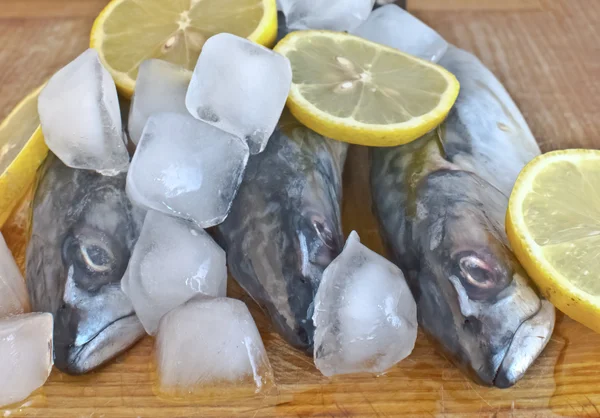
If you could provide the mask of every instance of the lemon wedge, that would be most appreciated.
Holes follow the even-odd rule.
[[[92,28],[90,46],[97,50],[103,63],[111,73],[120,92],[127,97],[132,97],[139,66],[146,59],[157,58],[177,64],[189,70],[194,68],[202,47],[207,39],[216,33],[227,32],[240,36],[269,47],[274,43],[277,33],[277,13],[275,0],[194,0],[176,1],[154,0],[112,0],[98,16]]]
[[[48,151],[41,129],[37,108],[37,99],[42,87],[40,87],[28,95],[17,105],[0,125],[0,227],[4,224],[12,212],[27,192],[29,187],[33,182],[38,168],[44,160]]]
[[[391,48],[346,33],[326,31],[298,31],[288,35],[277,44],[274,50],[290,59],[293,72],[293,81],[287,104],[294,116],[301,122],[318,133],[337,140],[369,146],[392,146],[407,143],[420,137],[443,122],[458,96],[459,84],[454,75],[441,67]]]
[[[508,237],[517,257],[543,294],[561,311],[595,331],[600,333],[600,151],[576,149],[548,153],[538,157],[528,164],[520,174],[510,197],[506,223]]]

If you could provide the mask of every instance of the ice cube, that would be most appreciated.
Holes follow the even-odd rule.
[[[188,116],[171,113],[162,113],[150,117],[146,125],[129,170],[127,180],[127,192],[132,201],[140,206],[194,221],[200,228],[207,228],[218,224],[226,218],[242,178],[249,154],[248,147],[244,141],[217,128]]]
[[[158,323],[163,315],[200,293],[210,296],[221,297],[226,296],[227,274],[225,253],[204,230],[196,228],[187,221],[171,217],[155,211],[149,211],[146,216],[142,230],[131,257],[126,273],[121,284],[123,290],[130,298],[137,314],[147,333],[154,335],[158,327]]]
[[[30,308],[29,300],[26,286],[22,275],[2,235],[0,233],[0,318],[12,315],[28,312]]]
[[[139,141],[144,127],[149,116],[159,113],[168,112],[188,114],[185,104],[185,97],[191,77],[191,72],[177,65],[157,59],[150,59],[143,62],[140,66],[132,102],[128,128],[131,139],[136,145]]]
[[[23,400],[45,383],[51,371],[53,363],[53,316],[48,313],[33,313],[29,314],[18,315],[0,320],[0,371],[0,406],[9,405]]]
[[[230,298],[209,298],[197,296],[185,304],[171,311],[161,319],[156,340],[156,361],[159,386],[162,392],[174,395],[190,394],[217,386],[247,386],[254,387],[256,392],[267,389],[273,382],[272,370],[261,338],[253,319],[244,303]]]
[[[416,304],[401,272],[395,265],[361,244],[357,232],[352,232],[342,252],[325,270],[315,300],[315,310],[313,318],[316,327],[314,357],[317,368],[326,376],[363,372],[382,373],[409,355],[413,350],[417,333],[417,321]]]
[[[339,31],[352,31],[367,19],[373,8],[375,0],[281,0],[281,10],[285,13],[287,26],[291,30],[318,29],[323,29]]]
[[[210,38],[204,45],[192,77],[186,97],[186,107],[194,117],[235,135],[247,141],[251,153],[255,154],[264,150],[270,136],[274,130],[284,107],[290,89],[292,77],[291,66],[288,59],[279,54],[245,39],[231,34],[221,33]]]
[[[129,163],[129,157],[124,140],[116,87],[110,74],[101,64],[97,51],[89,49],[56,73],[48,82],[39,95],[38,108],[43,133],[48,147],[69,167],[94,170],[110,176],[127,170]]]
[[[430,27],[395,4],[389,4],[374,10],[366,21],[355,30],[354,34],[374,42],[380,43],[433,62],[437,62],[444,54],[448,47],[448,43],[435,31]]]

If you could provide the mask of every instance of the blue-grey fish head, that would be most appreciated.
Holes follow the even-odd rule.
[[[346,145],[340,145],[296,124],[288,129],[277,128],[264,152],[251,158],[243,181],[228,217],[218,228],[218,238],[227,251],[228,265],[234,278],[267,312],[276,330],[291,345],[308,352],[312,351],[314,330],[312,319],[313,302],[324,270],[341,251],[344,243],[340,215],[341,187],[341,172],[345,157]]]
[[[290,276],[289,283],[296,283],[289,293],[291,304],[296,303],[298,312],[303,312],[305,316],[296,323],[299,328],[296,333],[298,346],[309,352],[313,350],[314,326],[312,319],[314,304],[314,299],[324,271],[343,249],[344,239],[341,223],[340,205],[342,192],[341,177],[347,149],[347,145],[325,138],[302,126],[295,125],[282,127],[280,140],[293,141],[299,148],[299,155],[295,156],[297,173],[303,180],[289,185],[289,195],[296,194],[296,201],[291,200],[287,204],[286,213],[280,213],[283,235],[293,238],[280,248],[281,269]]]
[[[344,241],[339,221],[339,214],[332,209],[335,205],[334,201],[321,200],[326,198],[319,188],[327,186],[319,183],[320,179],[315,178],[309,181],[309,185],[303,193],[301,205],[296,215],[282,218],[282,227],[289,240],[286,245],[282,246],[280,255],[281,267],[290,286],[287,297],[292,311],[297,314],[293,339],[297,340],[294,345],[311,353],[313,346],[315,329],[312,320],[314,298],[318,289],[324,270],[342,250]],[[284,326],[291,325],[287,320]]]
[[[423,191],[415,206],[418,222],[413,233],[419,237],[422,254],[421,268],[418,274],[418,298],[420,319],[423,326],[465,371],[481,384],[500,387],[509,387],[522,377],[544,348],[552,333],[555,320],[554,308],[546,301],[542,300],[510,249],[506,239],[503,220],[507,198],[480,178],[464,171],[443,170],[429,176],[421,186]]]
[[[86,170],[78,170],[67,167],[51,154],[40,172],[34,201],[30,241],[27,254],[27,283],[34,310],[54,313],[54,346],[55,364],[60,370],[73,374],[85,373],[101,365],[129,347],[145,334],[135,313],[131,303],[121,289],[120,283],[143,220],[143,212],[133,208],[125,193],[125,175],[110,177]]]

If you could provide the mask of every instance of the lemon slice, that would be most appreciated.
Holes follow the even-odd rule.
[[[390,146],[403,144],[418,138],[434,128],[444,120],[458,96],[459,84],[454,75],[439,66],[382,45],[345,33],[325,31],[300,31],[289,34],[277,44],[274,50],[289,58],[293,71],[293,81],[287,104],[293,114],[299,121],[320,134],[342,141],[370,146]]]
[[[132,96],[139,66],[146,59],[157,58],[177,64],[189,70],[194,68],[202,47],[207,39],[217,33],[228,32],[251,40],[265,46],[270,46],[275,42],[277,31],[277,13],[275,0],[187,0],[183,1],[153,0],[112,0],[97,18],[92,28],[90,46],[97,49],[103,63],[113,76],[120,92],[128,97]]]
[[[541,292],[561,311],[595,331],[600,333],[600,151],[588,150],[568,150],[552,152],[538,157],[528,164],[519,176],[510,198],[506,224],[508,237],[516,255],[534,281],[538,284]]]
[[[37,99],[42,86],[31,93],[20,102],[0,125],[0,227],[4,224],[13,210],[27,192],[29,186],[33,183],[37,169],[45,159],[48,149],[45,143],[41,129],[37,108]]]

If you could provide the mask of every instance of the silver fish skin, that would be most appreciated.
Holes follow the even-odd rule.
[[[26,267],[27,285],[33,311],[49,312],[54,315],[54,354],[56,367],[69,374],[82,374],[100,366],[132,345],[145,334],[131,303],[121,289],[120,283],[143,222],[144,212],[132,206],[125,192],[125,175],[103,176],[93,171],[68,168],[51,153],[40,170],[34,199],[30,242],[27,250]]]
[[[549,341],[555,323],[555,311],[551,304],[539,296],[535,287],[512,253],[507,240],[504,221],[510,192],[520,170],[540,151],[522,115],[500,82],[474,55],[452,46],[439,63],[457,76],[462,87],[459,96],[445,123],[434,131],[408,145],[372,151],[371,179],[375,214],[379,220],[383,238],[395,262],[402,268],[417,302],[419,324],[449,358],[478,383],[503,388],[511,386],[521,378]]]
[[[227,219],[217,227],[217,239],[226,250],[229,269],[233,277],[270,317],[276,331],[291,345],[307,352],[312,352],[313,346],[314,326],[312,322],[313,302],[324,270],[341,251],[344,244],[341,222],[340,207],[342,191],[342,172],[348,145],[324,137],[294,122],[277,128],[263,153],[251,157],[242,183]]]

